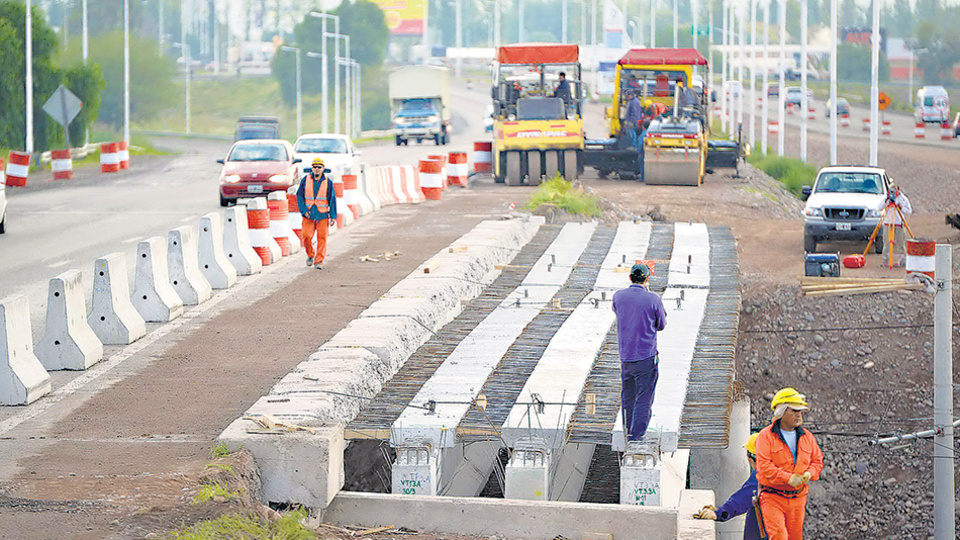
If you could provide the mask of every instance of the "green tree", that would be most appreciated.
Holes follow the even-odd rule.
[[[67,69],[64,73],[64,85],[74,93],[83,103],[83,107],[75,120],[70,125],[71,141],[76,145],[78,141],[82,141],[87,127],[97,120],[102,101],[102,94],[105,88],[105,80],[98,64],[93,64],[87,67],[80,65]]]
[[[938,28],[933,22],[925,21],[920,24],[917,31],[917,49],[925,49],[927,51],[917,56],[917,68],[923,72],[923,79],[926,84],[945,84],[953,81],[953,65],[960,61],[960,31],[952,28]]]
[[[871,81],[871,50],[868,46],[846,43],[839,43],[838,48],[838,57],[837,68],[839,80],[865,82]],[[881,51],[879,63],[880,80],[885,81],[889,79],[889,65],[883,52]]]
[[[854,27],[862,24],[862,16],[861,11],[855,0],[842,0],[838,8],[838,21],[840,26],[847,27]]]

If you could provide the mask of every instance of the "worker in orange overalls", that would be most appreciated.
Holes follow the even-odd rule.
[[[328,225],[334,225],[337,215],[336,200],[333,182],[329,181],[325,175],[324,161],[317,157],[312,163],[312,170],[303,177],[297,191],[297,197],[298,209],[303,217],[302,226],[302,244],[305,249],[307,257],[306,266],[313,266],[318,270],[322,269],[325,256],[328,230]],[[314,235],[317,243],[316,252],[314,248]]]
[[[819,479],[823,464],[823,454],[813,435],[802,428],[802,412],[809,410],[804,396],[794,389],[788,387],[777,392],[771,404],[774,414],[772,424],[761,431],[756,441],[757,479],[760,487],[759,504],[762,522],[769,540],[801,540],[808,492],[807,482]]]

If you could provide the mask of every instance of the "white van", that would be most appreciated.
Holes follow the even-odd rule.
[[[950,109],[949,96],[946,90],[943,86],[924,86],[917,91],[917,105],[915,111],[915,119],[917,123],[942,123],[949,122],[949,115]]]

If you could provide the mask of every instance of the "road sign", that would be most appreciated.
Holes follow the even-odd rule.
[[[43,110],[62,126],[66,127],[76,116],[82,108],[82,104],[81,100],[61,84],[44,105]]]
[[[700,25],[698,26],[691,26],[691,35],[695,34],[699,36],[706,36],[710,35],[710,25]]]
[[[884,92],[880,92],[878,98],[878,104],[880,110],[885,110],[891,105],[892,101]]]
[[[949,107],[947,98],[944,96],[936,96],[934,99],[934,105],[935,109],[941,112],[945,112],[948,111]]]

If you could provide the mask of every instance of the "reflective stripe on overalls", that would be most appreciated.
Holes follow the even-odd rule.
[[[319,212],[326,213],[330,211],[329,202],[326,196],[328,188],[328,179],[325,177],[322,178],[319,192],[323,195],[318,198],[314,192],[314,185],[315,179],[312,177],[306,182],[304,195],[305,197],[305,203],[308,210],[312,206],[316,206]]]

